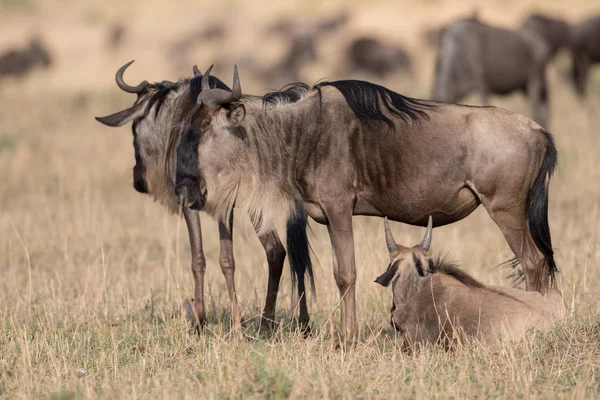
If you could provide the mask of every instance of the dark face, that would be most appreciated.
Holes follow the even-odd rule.
[[[146,168],[140,153],[140,148],[137,135],[136,128],[140,120],[135,120],[132,125],[133,143],[134,148],[135,164],[133,168],[133,183],[134,189],[140,193],[149,193],[148,189],[148,185],[146,179]]]

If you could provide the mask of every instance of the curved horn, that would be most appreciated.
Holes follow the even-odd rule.
[[[426,232],[424,237],[420,245],[420,246],[423,250],[428,251],[430,247],[432,238],[432,232],[433,224],[432,217],[430,214],[429,218]]]
[[[201,73],[197,65],[194,65],[193,68],[193,75],[196,76],[201,75]]]
[[[387,217],[385,217],[384,222],[385,229],[386,243],[389,252],[392,253],[396,252],[399,250],[398,246],[395,241],[392,234]]]
[[[145,80],[136,86],[130,86],[123,81],[123,75],[125,71],[135,60],[133,60],[120,67],[115,76],[115,81],[119,88],[128,93],[138,94],[142,92],[149,84],[149,83]]]
[[[228,101],[236,101],[240,99],[242,95],[241,85],[240,82],[237,65],[234,65],[234,74],[233,78],[232,95],[230,100]]]
[[[201,87],[202,91],[209,90],[210,88],[209,81],[210,73],[214,65],[211,65],[207,70],[203,76],[202,79],[201,83]]]

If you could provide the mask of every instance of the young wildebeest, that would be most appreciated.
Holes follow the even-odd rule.
[[[549,51],[543,39],[537,35],[525,30],[513,31],[484,24],[476,19],[471,18],[458,21],[448,26],[444,33],[438,53],[435,70],[435,79],[432,97],[433,101],[458,102],[472,91],[478,91],[481,95],[481,104],[488,105],[488,94],[506,94],[516,91],[523,91],[529,98],[533,111],[533,119],[546,128],[548,117],[548,93],[545,72]]]
[[[572,76],[578,95],[584,97],[586,93],[586,84],[590,66],[595,63],[600,63],[600,16],[596,16],[585,20],[572,28]]]
[[[27,48],[21,49],[11,49],[0,55],[0,78],[3,76],[15,76],[20,77],[26,74],[35,67],[48,68],[51,64],[51,58],[47,50],[39,40],[33,39]]]
[[[388,219],[385,219],[385,237],[390,259],[388,269],[374,281],[387,288],[392,282],[393,302],[391,313],[391,323],[398,332],[403,335],[406,345],[412,346],[418,343],[442,343],[448,349],[475,339],[487,343],[494,343],[501,339],[519,339],[536,329],[547,328],[561,313],[561,296],[554,289],[547,294],[547,298],[536,292],[527,292],[512,288],[486,286],[459,269],[454,265],[440,259],[431,258],[428,254],[432,238],[432,220],[430,216],[426,233],[421,243],[413,247],[406,247],[396,244],[389,227]]]
[[[473,107],[411,99],[372,83],[352,80],[320,83],[295,103],[280,102],[270,105],[242,95],[236,67],[232,92],[208,88],[207,73],[202,80],[203,89],[189,115],[177,153],[177,192],[185,191],[191,196],[185,200],[224,220],[233,206],[254,216],[264,229],[269,229],[277,218],[286,218],[298,202],[316,222],[327,225],[335,257],[334,274],[342,301],[342,324],[347,338],[353,339],[357,333],[355,298],[356,275],[352,223],[352,215],[386,216],[394,220],[415,225],[425,225],[429,215],[433,215],[436,225],[448,224],[466,217],[481,203],[499,227],[524,269],[527,290],[545,292],[556,271],[547,216],[549,179],[555,166],[557,154],[550,134],[526,117],[496,107]]]
[[[549,58],[552,58],[560,49],[568,49],[570,46],[570,27],[568,23],[561,19],[554,18],[540,14],[532,14],[526,18],[521,25],[522,29],[532,32],[540,36],[545,42],[548,47],[549,54]]]
[[[192,78],[175,83],[166,81],[150,84],[145,81],[134,87],[127,85],[123,79],[123,74],[132,61],[119,68],[116,74],[116,83],[124,92],[137,94],[137,100],[130,108],[105,117],[95,119],[108,126],[117,127],[133,121],[132,129],[136,163],[133,169],[134,188],[141,193],[148,193],[172,211],[176,213],[178,209],[174,191],[175,175],[175,158],[171,159],[179,141],[183,116],[189,112],[201,90],[200,84],[202,76],[198,74]],[[295,214],[296,219],[288,221],[287,237],[293,283],[296,279],[300,298],[300,314],[299,321],[302,327],[308,328],[309,319],[304,286],[304,274],[307,273],[312,285],[312,269],[308,252],[308,244],[306,234],[306,216],[300,212]],[[206,264],[203,252],[200,220],[197,212],[183,207],[183,214],[187,225],[192,253],[192,269],[195,285],[194,303],[197,328],[205,323],[204,278]],[[266,302],[262,319],[267,322],[274,320],[275,305],[286,252],[275,230],[261,233],[259,238],[266,252],[269,266],[269,276]],[[229,218],[229,229],[224,223],[219,223],[220,247],[220,264],[226,280],[234,320],[238,321],[242,318],[237,299],[234,281],[235,268],[232,245],[232,224],[233,214]],[[210,85],[225,90],[229,90],[220,80],[210,76]],[[296,93],[281,93],[279,97],[293,98]]]

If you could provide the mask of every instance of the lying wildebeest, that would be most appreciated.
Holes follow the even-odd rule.
[[[572,27],[572,77],[578,94],[583,98],[586,93],[586,85],[590,66],[595,63],[600,63],[600,16],[596,16],[587,19]]]
[[[352,41],[347,50],[346,59],[345,63],[348,68],[354,71],[369,73],[377,76],[384,77],[391,73],[399,71],[411,72],[411,62],[409,57],[405,50],[401,47],[384,43],[372,37],[361,37]]]
[[[547,16],[542,14],[535,13],[528,16],[521,25],[522,29],[532,32],[540,36],[545,42],[548,47],[549,57],[552,58],[560,49],[568,49],[570,46],[570,25],[564,20]]]
[[[386,216],[394,220],[415,225],[425,225],[429,215],[433,215],[436,225],[448,224],[466,217],[481,203],[500,229],[523,267],[528,290],[545,293],[556,271],[547,216],[549,180],[558,157],[551,135],[536,123],[525,117],[496,107],[473,107],[411,99],[369,82],[351,80],[320,83],[297,101],[266,104],[253,97],[243,97],[236,67],[232,92],[208,88],[208,71],[202,82],[203,89],[188,117],[177,153],[177,192],[190,195],[184,201],[224,221],[234,203],[238,210],[254,215],[264,229],[269,229],[277,219],[293,214],[295,204],[300,203],[309,215],[318,222],[327,225],[335,257],[334,274],[342,301],[342,324],[347,338],[356,338],[355,281],[356,277],[352,223],[352,215]]]
[[[178,144],[182,119],[189,112],[201,90],[200,84],[202,76],[195,71],[195,77],[175,83],[166,81],[150,84],[146,80],[134,87],[127,85],[123,79],[124,72],[133,60],[120,68],[116,74],[116,83],[124,92],[136,94],[137,98],[132,107],[105,117],[95,118],[106,126],[117,127],[133,121],[132,129],[136,163],[133,169],[134,188],[139,192],[149,194],[175,213],[178,209],[174,191],[175,175],[175,159],[168,159]],[[298,293],[300,297],[300,313],[299,322],[303,328],[308,328],[309,317],[306,302],[304,274],[307,273],[312,285],[312,268],[308,252],[308,244],[306,234],[306,217],[302,212],[297,212],[294,219],[289,219],[287,227],[287,238],[292,274],[292,281],[297,281]],[[205,323],[206,318],[204,298],[204,277],[206,265],[202,247],[202,240],[199,214],[185,207],[183,211],[188,230],[192,254],[192,269],[195,285],[194,304],[197,328]],[[259,238],[266,252],[269,268],[267,296],[263,316],[265,323],[274,320],[275,305],[286,252],[275,230],[259,234]],[[223,223],[219,223],[220,247],[220,264],[225,277],[232,308],[233,319],[238,322],[241,318],[241,312],[238,305],[234,281],[235,268],[232,245],[232,224],[233,214],[229,218],[229,228]],[[225,90],[229,89],[219,80],[211,76],[210,85]],[[294,97],[295,93],[282,94],[287,98]]]
[[[432,97],[435,101],[458,102],[473,90],[480,91],[482,105],[488,104],[488,94],[506,94],[519,90],[527,94],[533,109],[533,119],[545,127],[547,126],[548,112],[548,92],[545,71],[549,53],[546,44],[539,36],[525,30],[513,31],[484,24],[472,18],[454,22],[445,30],[438,53],[435,71],[435,80]]]
[[[46,68],[50,66],[52,62],[50,54],[40,40],[34,39],[30,41],[28,48],[18,49],[11,49],[0,55],[0,78],[3,76],[14,76],[21,77],[36,67]]]
[[[513,288],[491,287],[481,283],[454,265],[440,258],[431,258],[428,254],[432,239],[432,220],[430,216],[425,235],[421,243],[413,247],[405,247],[396,243],[390,230],[388,220],[385,218],[385,233],[390,262],[386,271],[374,281],[387,288],[392,282],[393,302],[391,313],[391,322],[395,329],[402,335],[406,345],[410,347],[420,343],[438,343],[450,348],[476,340],[486,343],[495,343],[502,339],[521,339],[536,329],[547,328],[561,313],[561,296],[553,289],[545,297],[536,292],[527,292]]]

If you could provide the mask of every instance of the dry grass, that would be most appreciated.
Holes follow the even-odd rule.
[[[26,7],[12,7],[19,2],[3,2],[2,43],[16,43],[32,22],[45,34],[59,60],[52,71],[37,73],[23,81],[0,81],[0,396],[7,398],[134,398],[311,397],[360,398],[422,397],[598,398],[600,394],[600,161],[600,71],[595,71],[590,100],[580,104],[560,75],[567,61],[561,58],[551,70],[552,128],[560,154],[559,167],[551,186],[550,219],[562,287],[574,315],[552,331],[537,335],[531,342],[494,348],[476,347],[449,354],[432,347],[412,355],[402,353],[389,326],[390,294],[371,282],[387,266],[381,219],[355,218],[358,287],[357,291],[361,336],[359,346],[347,352],[337,350],[331,337],[338,320],[335,310],[338,296],[331,270],[331,254],[325,228],[312,223],[312,242],[316,255],[317,299],[309,299],[316,334],[305,341],[295,330],[287,271],[277,312],[282,324],[272,336],[257,332],[255,319],[260,313],[266,287],[266,261],[258,240],[249,232],[247,220],[239,215],[235,249],[239,295],[250,324],[242,331],[229,331],[226,287],[218,266],[218,243],[215,223],[203,215],[205,250],[208,259],[207,297],[210,322],[204,337],[190,335],[179,306],[192,292],[187,236],[183,222],[131,188],[132,147],[129,129],[109,130],[91,118],[127,106],[133,99],[115,89],[112,79],[115,67],[132,58],[139,58],[128,79],[160,80],[177,76],[163,56],[165,43],[186,27],[186,21],[202,21],[203,7],[195,6],[200,17],[184,19],[186,7],[148,6],[146,2],[79,2],[70,4],[29,0]],[[503,237],[482,208],[465,220],[434,232],[433,248],[448,252],[484,283],[508,285],[508,270],[490,268],[511,256]],[[471,11],[471,3],[399,1],[356,2],[350,32],[387,30],[416,53],[419,48],[417,30]],[[329,11],[310,1],[297,4],[288,0],[267,13],[263,2],[224,2],[204,17],[238,9],[235,21],[248,17],[257,26],[294,8],[299,16]],[[103,27],[124,12],[138,10],[141,15],[125,48],[108,55],[103,47]],[[490,1],[480,7],[484,18],[513,26],[534,2]],[[418,52],[419,74],[409,86],[409,95],[427,95],[434,53],[429,49]],[[399,243],[410,244],[421,240],[422,229],[397,224],[392,227]],[[518,96],[492,100],[496,104],[528,114],[526,103]],[[573,0],[562,14],[577,19],[595,5]],[[329,75],[329,58],[305,71],[309,80]],[[227,39],[233,49],[248,52],[248,37]],[[215,48],[197,52],[198,62],[208,64]],[[405,24],[377,24],[378,16],[387,21],[400,14]],[[560,12],[564,2],[543,2],[549,11]],[[346,37],[341,34],[323,45],[327,50]],[[264,43],[264,54],[277,53],[268,43]],[[401,89],[406,83],[391,81],[388,86]],[[244,87],[258,91],[259,83],[250,82]],[[257,53],[261,45],[255,43],[250,49]]]

